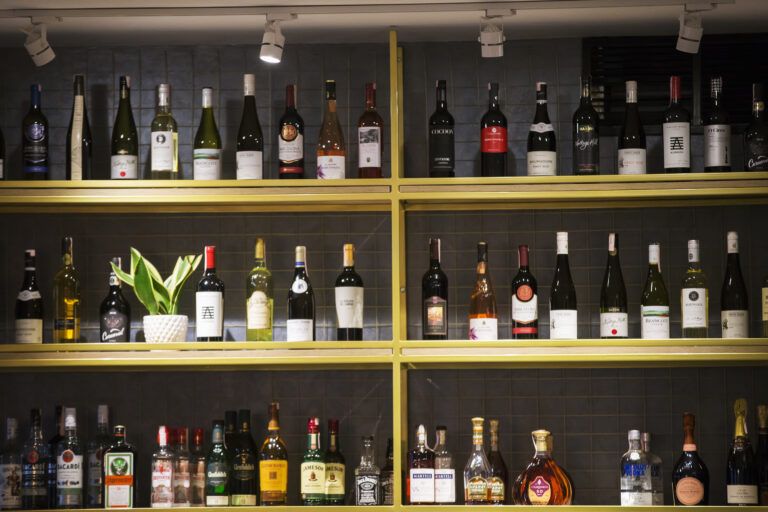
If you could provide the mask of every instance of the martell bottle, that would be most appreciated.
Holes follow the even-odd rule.
[[[441,242],[439,238],[431,238],[429,242],[430,254],[430,267],[423,276],[422,281],[422,337],[426,340],[434,340],[447,339],[448,331],[448,284],[447,277],[441,268],[440,262],[441,258]]]
[[[408,452],[408,461],[406,489],[406,499],[407,503],[412,505],[421,504],[433,504],[435,501],[435,453],[427,446],[426,431],[424,425],[419,425],[417,429],[416,439],[417,443],[416,447]]]
[[[84,96],[85,92],[84,75],[74,75],[74,95],[72,112],[66,138],[66,180],[91,180],[92,164],[92,139]]]
[[[637,103],[638,95],[636,81],[626,81],[626,102],[624,122],[620,130],[618,141],[618,174],[646,174],[646,139]]]
[[[764,171],[768,170],[768,126],[765,122],[765,108],[762,83],[755,83],[753,86],[753,94],[752,117],[744,134],[744,154],[745,170],[750,171]]]
[[[204,272],[202,278],[198,283],[196,295],[196,333],[197,341],[223,341],[224,307],[224,284],[219,278],[216,273],[215,246],[205,246]]]
[[[477,274],[476,282],[470,298],[469,325],[469,340],[498,340],[498,326],[496,301],[488,269],[488,247],[486,242],[479,242],[477,248],[478,253]]]
[[[255,91],[255,75],[251,74],[243,74],[244,106],[237,137],[236,150],[236,176],[238,180],[247,179],[263,179],[263,152],[264,140],[256,108]]]
[[[473,451],[471,452],[464,469],[463,482],[464,480],[464,501],[466,505],[486,505],[489,503],[491,492],[489,488],[489,481],[492,475],[491,471],[491,467],[484,450],[483,433],[483,427],[484,419],[480,417],[474,417],[472,420],[472,433]]]
[[[174,499],[173,490],[173,454],[168,445],[168,436],[169,432],[167,426],[160,426],[158,429],[157,439],[158,447],[152,456],[151,473],[151,482],[150,505],[153,508],[172,508]]]
[[[286,505],[287,501],[287,485],[288,471],[287,450],[284,442],[280,435],[279,418],[279,402],[272,402],[269,407],[269,416],[268,433],[259,452],[259,462],[260,502],[262,506]]]
[[[545,430],[537,430],[532,433],[535,450],[534,457],[528,465],[519,481],[520,486],[517,490],[517,494],[525,505],[570,505],[573,497],[573,489],[565,474],[560,468],[550,454],[547,442],[550,433]]]
[[[278,146],[279,178],[284,179],[295,179],[304,177],[304,150],[303,145],[304,123],[296,109],[296,86],[291,84],[286,86],[286,109],[279,122]]]
[[[599,116],[592,103],[590,78],[586,77],[581,80],[581,95],[580,104],[573,117],[573,162],[575,175],[599,175]]]
[[[84,451],[77,435],[76,412],[74,408],[64,408],[64,427],[65,433],[64,438],[59,443],[56,450],[57,480],[57,493],[56,508],[63,509],[72,509],[83,508],[84,469],[83,465],[84,457]]]
[[[151,125],[151,179],[178,179],[178,129],[177,124],[171,113],[170,100],[171,89],[169,84],[160,84],[157,89],[157,101],[156,114]]]
[[[456,504],[456,483],[454,463],[453,458],[446,445],[446,438],[447,428],[439,425],[436,429],[436,442],[434,451],[435,457],[435,504]]]
[[[727,235],[727,264],[721,294],[721,315],[722,339],[749,338],[749,312],[747,291],[740,267],[739,257],[738,234],[731,230]]]
[[[747,414],[747,403],[745,399],[737,399],[734,404],[734,411],[735,421],[734,436],[727,462],[727,505],[757,505],[759,501],[758,496],[758,475],[754,453],[747,434],[746,420]]]
[[[23,283],[17,297],[15,311],[15,343],[32,343],[37,344],[43,342],[43,301],[37,284],[36,265],[35,261],[36,251],[28,248],[25,252],[25,271]]]
[[[713,77],[710,81],[710,105],[702,120],[704,131],[704,171],[709,172],[726,172],[731,170],[731,127],[729,123],[727,113],[722,104],[722,77]]]
[[[507,503],[508,499],[508,477],[507,468],[499,449],[499,420],[493,419],[489,421],[491,442],[488,454],[488,460],[490,467],[490,475],[488,481],[490,504],[495,505],[503,505]]]
[[[335,80],[326,80],[325,84],[326,102],[326,109],[320,131],[317,149],[317,179],[344,179],[346,175],[346,152],[342,129],[337,115],[336,84]]]
[[[355,246],[351,244],[343,244],[343,269],[341,274],[337,277],[334,289],[337,321],[337,339],[340,341],[363,340],[364,291],[364,285],[361,277],[355,270]]]
[[[512,300],[512,339],[538,339],[538,301],[536,280],[529,269],[529,251],[527,245],[519,245],[519,269],[511,284]]]
[[[700,249],[698,240],[688,240],[688,266],[681,285],[681,308],[682,338],[706,338],[708,334],[709,302],[707,278],[700,265]]]
[[[608,258],[600,296],[600,338],[628,338],[628,325],[627,296],[620,265],[618,249],[618,235],[610,232],[608,246]]]
[[[126,431],[124,426],[118,425],[114,427],[112,444],[104,453],[104,508],[110,509],[115,508],[133,508],[136,503],[136,461],[137,453],[135,448],[126,441]]]
[[[547,84],[543,82],[536,82],[536,112],[528,134],[527,149],[527,175],[532,176],[557,176],[557,165],[556,138],[553,126],[549,118],[547,108]]]
[[[111,168],[110,175],[111,179],[139,179],[138,164],[139,141],[130,101],[130,76],[120,76],[120,96],[118,110],[113,129],[111,143]]]
[[[358,120],[358,178],[382,178],[382,170],[383,128],[384,121],[376,110],[376,83],[372,82],[365,85],[365,100],[366,106],[365,111]]]
[[[123,295],[121,288],[121,282],[113,268],[109,276],[109,290],[107,295],[100,305],[100,342],[130,342],[130,320],[131,316],[130,305]],[[116,257],[110,262],[118,268],[121,268],[121,257]]]
[[[325,505],[344,505],[345,499],[345,460],[340,451],[339,434],[339,421],[331,418],[328,422],[328,437],[329,439],[328,448],[325,454]],[[378,467],[376,473],[378,477]]]
[[[663,151],[665,172],[670,173],[690,172],[690,113],[680,104],[681,92],[681,78],[677,76],[670,76],[670,103],[668,109],[664,112],[663,133]]]
[[[429,177],[454,177],[455,155],[454,128],[454,117],[448,112],[447,105],[446,80],[438,80],[436,84],[436,108],[429,120],[429,135],[428,139],[429,151]]]
[[[489,103],[487,112],[483,116],[481,122],[481,176],[504,176],[506,172],[508,147],[507,120],[499,107],[499,84],[494,82],[488,84],[489,96]]]
[[[313,417],[308,419],[307,447],[302,460],[300,471],[301,478],[300,485],[301,500],[303,505],[308,506],[317,506],[325,504],[325,482],[326,466],[324,453],[320,446],[319,418]]]
[[[575,287],[571,276],[568,257],[568,232],[557,232],[556,236],[557,252],[557,258],[550,296],[550,339],[578,339],[578,325],[577,302]]]
[[[695,416],[687,411],[683,416],[683,423],[684,437],[683,452],[677,462],[672,475],[673,495],[673,504],[678,505],[690,506],[703,505],[708,505],[709,487],[709,472],[703,460],[699,457],[694,437],[695,423]]]
[[[49,168],[49,127],[47,119],[41,111],[41,92],[42,88],[40,84],[32,84],[31,89],[30,109],[22,121],[22,157],[24,178],[28,180],[44,180],[48,178]]]

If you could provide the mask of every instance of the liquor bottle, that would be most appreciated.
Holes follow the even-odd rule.
[[[235,410],[225,410],[224,429],[224,445],[231,459],[233,459],[234,455],[233,449],[235,444],[235,440],[237,435],[238,425],[238,412]]]
[[[626,81],[626,103],[624,120],[619,133],[618,144],[618,174],[643,174],[647,173],[646,164],[646,139],[637,103],[638,95],[636,81]]]
[[[759,503],[763,506],[768,505],[768,406],[764,405],[758,405],[757,410],[759,430],[758,433],[758,442],[757,461],[759,489]]]
[[[278,146],[279,178],[304,178],[304,151],[303,144],[304,122],[296,110],[296,86],[292,84],[286,86],[286,109],[279,123]]]
[[[165,426],[159,426],[157,438],[158,448],[152,455],[151,474],[151,483],[150,506],[153,508],[172,508],[174,499],[173,486],[173,453],[169,447],[168,441],[169,429]]]
[[[331,418],[328,422],[328,435],[329,439],[328,448],[325,454],[325,505],[344,505],[345,491],[345,460],[340,451],[339,440],[339,421]],[[378,468],[376,468],[376,475],[378,478]]]
[[[375,463],[375,457],[374,438],[370,436],[362,437],[362,443],[361,460],[359,465],[355,470],[355,505],[360,506],[373,506],[382,504],[381,495],[380,471],[378,467]]]
[[[265,244],[264,239],[258,238],[255,247],[255,265],[247,277],[246,286],[246,341],[273,341],[273,333],[274,290],[272,276],[266,265]]]
[[[104,470],[103,464],[105,451],[110,447],[112,440],[109,431],[109,410],[108,406],[103,404],[98,406],[97,411],[97,424],[96,435],[88,442],[86,450],[86,456],[88,467],[87,478],[86,501],[86,508],[104,508],[104,501],[103,488],[104,482],[103,478]]]
[[[257,112],[255,96],[255,74],[243,74],[244,108],[237,136],[236,151],[236,176],[238,180],[247,179],[263,179],[263,154],[264,140]]]
[[[72,112],[66,137],[66,180],[75,180],[91,179],[92,165],[92,138],[90,130],[84,96],[85,92],[84,75],[75,75],[73,80],[74,95]]]
[[[553,176],[557,174],[556,136],[547,112],[547,84],[543,82],[536,82],[536,112],[528,134],[527,147],[527,175],[532,176]]]
[[[565,472],[551,456],[547,439],[551,436],[547,430],[538,430],[531,432],[535,448],[535,455],[519,479],[519,488],[515,491],[521,500],[520,504],[531,505],[570,505],[573,499],[573,487]]]
[[[577,302],[576,291],[570,271],[568,253],[568,232],[557,232],[556,236],[557,250],[556,266],[551,287],[550,302],[550,339],[577,339],[578,335],[577,330],[578,325]]]
[[[80,340],[81,301],[80,296],[80,284],[79,275],[73,264],[73,242],[72,237],[63,237],[62,242],[62,267],[54,278],[53,300],[54,304],[54,343],[76,342]]]
[[[768,337],[768,275],[763,280],[761,288],[761,313],[762,335],[764,337]]]
[[[234,439],[232,451],[232,478],[230,484],[230,506],[256,506],[258,493],[257,466],[257,459],[258,455],[255,443],[251,434],[251,412],[247,409],[240,409],[238,413],[238,431]]]
[[[688,266],[682,281],[681,292],[682,338],[706,338],[708,334],[708,300],[709,300],[707,279],[700,265],[700,249],[698,240],[688,240]]]
[[[731,445],[727,463],[727,505],[758,505],[758,472],[754,453],[747,434],[746,418],[747,414],[747,403],[745,399],[737,399],[734,404],[735,427],[733,441]]]
[[[197,285],[196,298],[196,333],[197,341],[222,341],[224,332],[224,296],[225,286],[216,273],[215,246],[205,246],[204,275]]]
[[[384,122],[376,110],[376,83],[372,82],[365,85],[365,110],[358,121],[358,166],[359,178],[382,178],[382,171],[383,126]]]
[[[202,90],[202,108],[201,119],[193,143],[193,179],[198,180],[216,180],[221,179],[221,141],[214,117],[213,104],[213,89],[205,86]]]
[[[481,119],[481,176],[502,176],[506,175],[508,145],[507,120],[499,107],[499,83],[492,82],[488,84],[489,96],[489,104],[488,109]]]
[[[361,278],[354,268],[354,254],[355,248],[353,244],[343,244],[343,271],[337,278],[335,284],[335,297],[337,320],[337,337],[338,341],[357,340],[363,340],[363,334],[364,286]]]
[[[388,438],[385,464],[381,470],[380,477],[381,490],[382,496],[381,501],[381,505],[394,505],[394,494],[395,490],[394,483],[394,470],[393,447],[393,443],[391,438]]]
[[[434,468],[435,504],[456,504],[456,486],[455,469],[452,454],[447,450],[446,439],[447,428],[439,425],[436,429],[436,442],[434,450]]]
[[[591,94],[591,79],[587,77],[581,79],[581,95],[580,104],[573,117],[573,149],[574,175],[599,175],[599,116],[592,103]]]
[[[345,159],[346,153],[342,130],[336,111],[336,84],[334,80],[325,80],[326,109],[320,131],[317,149],[317,179],[344,179],[346,170]]]
[[[629,450],[622,456],[620,476],[621,506],[653,506],[653,490],[651,478],[651,470],[647,455],[642,448],[640,430],[630,430],[628,434]]]
[[[435,454],[427,445],[427,435],[424,425],[419,425],[416,434],[417,446],[408,452],[408,468],[406,488],[406,493],[407,503],[412,505],[421,504],[433,504],[435,500]]]
[[[428,138],[429,154],[429,177],[454,177],[455,155],[454,130],[454,117],[448,112],[447,105],[446,80],[437,80],[436,85],[436,108],[429,120],[429,134]]]
[[[600,299],[600,338],[628,338],[628,331],[627,296],[620,265],[618,249],[618,234],[609,232],[608,255],[606,269],[603,280]]]
[[[307,448],[303,455],[300,472],[301,477],[300,484],[301,501],[304,506],[319,506],[325,504],[325,483],[326,465],[323,451],[320,446],[319,418],[313,417],[308,420]]]
[[[564,484],[564,491],[570,498],[572,502],[575,496],[574,491],[573,479],[564,467],[555,464],[553,467],[554,471]],[[548,451],[552,456],[553,452],[553,436],[549,434],[546,441]]]
[[[440,265],[441,257],[441,242],[439,238],[429,238],[430,266],[423,276],[422,281],[422,337],[426,340],[436,340],[447,339],[448,331],[448,280]]]
[[[173,448],[173,507],[187,507],[191,506],[191,488],[190,455],[188,443],[188,427],[175,428],[176,433]]]
[[[22,508],[26,510],[35,509],[49,509],[48,465],[51,458],[51,453],[48,444],[44,442],[42,428],[42,413],[40,409],[31,409],[30,435],[22,447],[21,468],[21,500]]]
[[[659,505],[664,505],[663,463],[661,458],[651,451],[650,439],[650,433],[644,431],[641,435],[641,446],[647,457],[651,474],[652,494],[652,503],[654,506]]]
[[[22,465],[21,450],[18,444],[18,423],[16,418],[7,418],[6,423],[6,438],[5,443],[0,454],[0,509],[7,510],[20,509],[22,505],[21,489],[22,471]]]
[[[171,92],[170,84],[160,84],[157,89],[157,102],[156,113],[151,124],[151,179],[173,180],[178,179],[178,129],[177,124],[171,112],[170,96]]]
[[[660,245],[655,243],[649,245],[649,258],[648,273],[641,299],[641,338],[646,339],[670,339],[669,307],[669,296],[661,274],[660,263]]]
[[[315,313],[314,292],[308,277],[306,262],[306,247],[298,245],[295,249],[295,269],[292,283],[288,295],[287,341],[315,341],[315,327],[314,323]]]
[[[473,450],[470,454],[464,469],[463,479],[464,481],[464,500],[466,505],[488,505],[490,499],[489,480],[491,477],[491,467],[483,448],[483,427],[484,419],[479,417],[472,418],[473,446]]]
[[[711,77],[710,84],[710,105],[703,117],[702,122],[704,129],[704,171],[709,172],[726,172],[731,171],[731,128],[726,111],[723,106],[722,99],[722,77]]]
[[[6,153],[5,147],[5,143],[3,134],[1,129],[0,132],[0,180],[6,180],[6,175],[5,168],[4,164],[6,160],[5,151]]]
[[[22,149],[23,171],[25,179],[32,180],[44,180],[48,178],[49,168],[49,128],[48,121],[41,111],[41,94],[42,88],[40,84],[32,84],[31,89],[30,109],[22,121]]]
[[[685,412],[683,416],[683,424],[684,436],[683,451],[674,468],[672,476],[673,490],[672,494],[674,505],[694,506],[699,505],[708,505],[709,487],[709,471],[698,453],[694,437],[695,423],[695,416],[691,413]]]
[[[519,261],[519,269],[511,284],[512,302],[512,339],[538,339],[538,306],[537,283],[529,268],[529,251],[527,245],[520,245],[518,249]]]
[[[25,252],[25,270],[23,283],[17,297],[15,309],[15,343],[43,343],[43,301],[37,284],[36,263],[36,251],[28,248]]]
[[[262,506],[285,505],[287,501],[287,485],[288,463],[287,451],[284,440],[280,437],[279,416],[279,402],[272,402],[269,407],[269,413],[268,434],[263,443],[259,452],[260,502]]]
[[[231,478],[230,476],[232,464],[227,450],[224,443],[224,424],[220,419],[213,422],[211,445],[206,458],[205,491],[205,504],[207,507],[212,506],[230,506],[230,498]]]
[[[479,242],[477,248],[478,253],[477,274],[476,282],[470,298],[469,325],[469,340],[498,340],[498,330],[496,301],[488,268],[488,247],[486,242]]]
[[[205,476],[206,472],[204,442],[204,430],[201,428],[195,428],[193,432],[193,446],[190,456],[190,485],[191,489],[190,506],[195,507],[201,507],[205,506]]]
[[[113,430],[113,438],[112,443],[104,452],[103,458],[104,476],[104,508],[110,509],[115,508],[133,508],[136,502],[136,462],[137,452],[133,445],[126,441],[126,426],[116,425]]]
[[[75,408],[64,408],[64,418],[65,434],[64,439],[59,442],[56,453],[57,469],[57,508],[70,509],[83,508],[83,459],[84,452],[77,435],[76,413]]]
[[[765,107],[763,95],[763,83],[756,83],[752,85],[753,91],[753,97],[752,116],[744,134],[745,171],[764,171],[768,170],[768,127],[765,122]]]
[[[55,405],[56,433],[49,439],[48,443],[50,456],[46,467],[49,505],[48,503],[48,508],[57,508],[58,497],[57,490],[57,453],[58,445],[64,438],[64,408],[60,405]]]
[[[115,272],[111,269],[109,279],[109,290],[107,295],[101,304],[100,311],[100,338],[101,342],[130,342],[130,321],[131,315],[129,303],[122,294],[121,283]],[[112,263],[121,269],[121,257],[112,258]]]
[[[489,504],[494,505],[503,505],[507,503],[508,499],[508,474],[506,465],[499,449],[499,420],[493,419],[489,421],[490,431],[490,449],[488,453],[488,462],[490,467],[490,471],[488,481],[489,497]]]
[[[690,113],[680,104],[681,90],[681,76],[670,76],[670,104],[663,116],[663,151],[665,172],[670,173],[690,172]]]
[[[111,143],[111,179],[139,179],[138,164],[139,141],[130,101],[130,76],[121,76],[119,80],[120,95],[117,115],[113,127]]]
[[[727,263],[724,282],[721,293],[721,314],[722,338],[726,339],[737,338],[749,338],[749,314],[747,290],[742,275],[739,261],[738,232],[729,231],[727,235]]]

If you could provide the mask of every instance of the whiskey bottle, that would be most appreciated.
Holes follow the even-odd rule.
[[[231,450],[232,456],[232,478],[230,484],[230,505],[235,506],[256,506],[258,490],[256,469],[257,459],[257,450],[251,434],[251,412],[247,409],[240,409],[238,413],[238,431],[234,437]]]
[[[644,431],[641,435],[641,446],[647,457],[651,473],[652,495],[652,503],[654,506],[659,505],[664,505],[663,463],[661,458],[651,451],[650,440],[650,433]]]
[[[204,429],[200,428],[195,428],[193,432],[193,446],[190,457],[190,475],[191,497],[191,507],[203,507],[205,504],[205,463],[204,440]]]
[[[417,429],[417,446],[408,453],[408,470],[406,490],[407,502],[412,505],[419,504],[433,504],[435,501],[435,487],[434,483],[435,471],[435,454],[427,445],[427,437],[424,425],[419,425]]]
[[[99,405],[97,409],[97,431],[96,435],[88,444],[86,451],[86,456],[88,465],[86,499],[87,508],[104,508],[103,489],[103,467],[104,453],[112,443],[112,439],[109,432],[109,409],[107,405]]]
[[[621,506],[651,506],[653,502],[653,490],[651,478],[651,471],[647,455],[642,449],[641,434],[638,430],[630,430],[628,434],[629,448],[622,458],[620,483],[621,501]]]
[[[173,484],[174,507],[187,507],[191,506],[191,489],[190,454],[188,444],[188,427],[182,427],[176,429],[175,443],[173,449]]]
[[[260,502],[262,506],[285,505],[287,501],[287,477],[288,471],[287,450],[284,442],[280,435],[279,418],[279,402],[272,402],[269,407],[269,415],[268,434],[259,451],[259,464]]]
[[[115,508],[133,508],[136,503],[136,449],[126,441],[126,431],[123,425],[115,425],[113,432],[113,440],[111,446],[104,451],[104,508],[110,509]]]
[[[727,505],[758,505],[758,476],[754,453],[747,434],[746,418],[747,414],[747,403],[745,399],[737,399],[734,404],[734,411],[735,421],[734,436],[727,462]]]
[[[393,448],[393,442],[391,438],[388,438],[385,464],[382,469],[380,475],[380,481],[382,493],[382,505],[394,505],[394,471]]]
[[[235,440],[237,433],[237,426],[238,414],[236,410],[225,410],[224,429],[224,445],[231,458],[234,456],[233,449],[235,445]]]
[[[360,465],[355,470],[355,505],[360,506],[373,506],[381,504],[381,492],[380,471],[375,462],[374,438],[369,436],[362,438],[362,448]]]
[[[21,452],[18,442],[18,423],[16,418],[7,418],[6,423],[6,438],[5,443],[0,454],[0,509],[5,510],[20,509],[22,505],[21,494],[21,481],[22,477]]]
[[[677,462],[672,475],[673,493],[673,505],[695,506],[708,504],[709,486],[709,471],[698,453],[694,437],[695,423],[695,416],[687,411],[683,416],[683,423],[684,437],[683,452]]]
[[[489,421],[490,429],[490,449],[488,455],[488,459],[490,466],[489,490],[490,492],[490,504],[495,505],[503,505],[507,503],[508,483],[507,485],[508,474],[506,465],[499,450],[499,420],[493,419]]]
[[[488,505],[490,498],[489,480],[491,476],[491,468],[483,447],[483,429],[484,419],[480,417],[472,417],[473,449],[464,468],[464,499],[466,505]]]
[[[301,477],[300,491],[302,504],[306,506],[319,506],[325,504],[325,480],[326,468],[325,457],[320,445],[319,418],[313,417],[308,419],[307,430],[307,449],[304,453],[300,471]]]
[[[84,474],[83,467],[84,451],[77,435],[76,409],[67,407],[64,411],[64,438],[59,443],[56,450],[57,478],[57,509],[70,509],[83,508],[83,480]]]
[[[169,435],[169,429],[165,426],[159,426],[157,437],[158,448],[153,454],[152,458],[150,506],[153,508],[171,508],[173,505],[173,454],[169,447],[168,441]]]
[[[212,443],[206,458],[205,491],[205,501],[206,507],[217,506],[229,506],[230,502],[231,470],[232,466],[230,457],[224,443],[224,422],[220,420],[214,420],[211,439]]]
[[[456,486],[455,471],[453,457],[447,449],[446,442],[447,427],[439,425],[436,429],[436,444],[434,449],[435,457],[435,504],[455,504],[456,500]]]
[[[532,437],[535,448],[534,457],[523,472],[522,477],[518,479],[519,487],[516,492],[521,504],[530,505],[570,505],[573,498],[573,488],[564,472],[551,456],[547,440],[551,433],[545,430],[537,430],[532,432]]]
[[[759,430],[758,435],[758,442],[757,461],[758,471],[759,493],[759,502],[761,506],[768,505],[768,406],[764,405],[758,405],[757,409]]]
[[[326,505],[344,505],[345,497],[345,460],[340,451],[339,444],[339,421],[331,418],[328,422],[328,434],[329,438],[328,449],[325,454],[326,473],[325,476],[325,501]]]
[[[47,467],[51,456],[48,443],[44,443],[41,418],[42,414],[41,409],[31,409],[30,435],[22,447],[21,466],[21,504],[23,509],[49,509]]]

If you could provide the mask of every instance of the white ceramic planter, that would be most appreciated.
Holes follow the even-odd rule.
[[[162,343],[185,342],[188,324],[188,317],[185,315],[148,315],[143,317],[143,324],[146,343]]]

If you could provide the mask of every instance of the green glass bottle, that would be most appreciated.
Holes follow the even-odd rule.
[[[641,338],[646,339],[669,339],[670,335],[669,310],[669,296],[660,271],[660,243],[649,244],[649,258],[648,273],[641,300]]]
[[[255,91],[255,74],[244,74],[244,107],[237,138],[236,151],[236,179],[263,179],[263,152],[264,140],[256,108]]]
[[[273,341],[273,312],[274,300],[272,274],[267,268],[265,254],[265,244],[263,239],[257,238],[255,249],[255,265],[247,277],[246,288],[246,341]]]
[[[151,124],[151,179],[178,179],[178,126],[171,113],[170,95],[171,91],[169,84],[159,84],[157,91],[157,101],[156,114]]]
[[[628,338],[628,322],[627,295],[620,264],[619,255],[619,242],[617,233],[609,233],[608,256],[600,297],[600,337],[605,339],[618,338]]]
[[[54,279],[54,343],[78,342],[80,337],[81,301],[79,276],[73,264],[73,241],[71,237],[63,237],[62,242],[62,267],[56,275]]]
[[[85,101],[85,75],[75,75],[73,87],[73,106],[66,138],[66,180],[86,180],[92,178],[92,138]]]
[[[325,490],[326,474],[325,455],[320,446],[319,418],[314,417],[308,419],[308,447],[304,454],[301,466],[301,485],[300,483],[302,504],[306,506],[316,506],[325,504]]]
[[[221,419],[213,421],[212,440],[212,445],[206,458],[205,491],[205,506],[229,506],[229,481],[231,470],[231,463],[229,455],[225,447],[224,438],[224,423]]]
[[[138,163],[139,141],[130,101],[130,76],[120,76],[120,96],[118,110],[112,134],[111,147],[111,179],[138,179]]]
[[[700,265],[699,240],[688,240],[688,266],[681,285],[681,296],[682,338],[706,338],[708,334],[708,302],[709,298],[707,278]]]
[[[194,139],[193,152],[193,176],[195,180],[216,180],[221,179],[221,139],[215,122],[213,108],[213,89],[205,86],[202,90],[202,113],[200,123]]]
[[[326,470],[325,489],[325,505],[344,505],[345,499],[345,459],[340,450],[339,435],[339,420],[331,418],[328,422],[328,436],[329,440],[328,449],[325,455]]]

